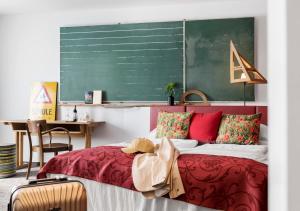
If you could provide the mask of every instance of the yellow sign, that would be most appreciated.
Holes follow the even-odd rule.
[[[42,119],[53,121],[56,119],[56,115],[57,93],[57,87],[58,83],[56,82],[37,82],[35,83],[34,83],[32,88],[30,102],[30,111],[29,118],[33,120]]]

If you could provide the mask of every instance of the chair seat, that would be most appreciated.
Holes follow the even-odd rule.
[[[50,144],[44,144],[43,147],[43,152],[54,152],[67,151],[72,150],[73,146],[71,145],[70,144],[70,148],[68,144],[60,143],[52,143]],[[40,146],[38,145],[34,146],[33,145],[32,149],[34,152],[38,152],[40,150]]]

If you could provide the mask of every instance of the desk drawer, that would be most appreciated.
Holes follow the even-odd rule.
[[[70,133],[72,133],[77,134],[75,133],[81,134],[79,133],[83,134],[85,131],[83,130],[85,130],[84,126],[79,125],[75,125],[69,124],[70,125],[64,124],[66,125],[56,124],[47,124],[47,129],[51,129],[57,127],[62,127],[70,131]],[[60,133],[56,131],[57,132],[52,132],[55,133]]]

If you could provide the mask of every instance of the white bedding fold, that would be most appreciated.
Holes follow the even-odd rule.
[[[77,177],[63,175],[53,174],[48,174],[47,177],[58,177],[65,176],[71,179],[78,180],[84,184],[87,191],[88,205],[88,211],[219,211],[217,210],[198,206],[181,201],[169,199],[169,198],[162,197],[150,200],[145,198],[141,193],[116,186],[111,185],[102,183]]]
[[[180,152],[180,154],[207,154],[212,155],[229,156],[243,158],[252,159],[262,163],[268,164],[268,145],[247,145],[225,144],[205,144],[200,146],[196,146],[192,140],[179,139],[173,140],[171,139],[174,145]],[[123,143],[111,144],[111,146],[122,146],[126,147],[130,142],[121,142]],[[159,142],[156,139],[154,143]]]
[[[251,159],[259,162],[267,164],[268,162],[268,147],[265,145],[246,145],[224,144],[206,144],[194,148],[186,149],[179,150],[181,155],[182,154],[205,154],[212,155],[229,156],[243,158]]]

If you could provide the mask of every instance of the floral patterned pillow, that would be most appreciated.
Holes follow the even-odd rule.
[[[192,114],[193,113],[187,112],[159,112],[158,116],[157,129],[156,137],[159,138],[164,137],[178,139],[183,139],[187,137],[189,129],[190,121]]]
[[[259,138],[260,126],[261,114],[247,115],[232,115],[227,114],[223,115],[221,123],[219,129],[218,136],[216,142],[216,143],[221,144],[234,144],[249,145],[258,144]]]

